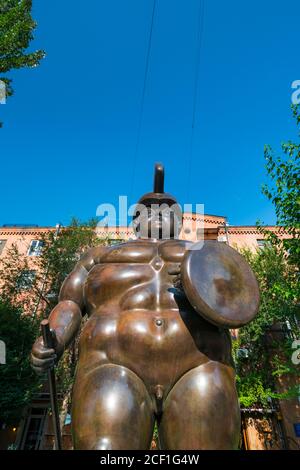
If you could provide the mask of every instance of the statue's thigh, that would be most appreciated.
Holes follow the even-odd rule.
[[[161,449],[185,449],[190,450],[213,449],[234,449],[238,447],[240,431],[240,412],[235,384],[234,372],[231,368],[216,362],[209,362],[188,372],[177,382],[168,395],[164,404],[162,416],[159,428],[159,437]]]
[[[74,449],[94,449],[111,450],[140,449],[145,450],[149,448],[153,432],[154,420],[152,401],[143,382],[131,371],[125,367],[114,365],[105,365],[85,374],[79,368],[74,386],[72,405],[72,429]]]

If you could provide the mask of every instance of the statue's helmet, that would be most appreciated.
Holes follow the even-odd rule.
[[[164,192],[164,168],[162,164],[155,164],[153,192],[145,193],[139,200],[135,208],[133,219],[133,225],[135,232],[138,237],[159,239],[177,238],[182,226],[182,213],[181,208],[174,196],[168,193]]]

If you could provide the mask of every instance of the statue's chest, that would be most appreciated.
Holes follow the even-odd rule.
[[[169,241],[160,243],[152,243],[134,242],[113,247],[101,258],[101,262],[91,270],[85,284],[84,290],[86,302],[92,310],[107,302],[116,303],[122,309],[143,308],[147,309],[165,305],[172,308],[173,289],[175,277],[179,272],[185,249],[184,243],[175,241]]]

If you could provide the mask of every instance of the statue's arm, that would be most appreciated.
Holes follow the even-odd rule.
[[[44,373],[46,369],[50,367],[60,358],[64,351],[74,339],[79,330],[82,318],[85,313],[85,308],[83,292],[83,286],[89,272],[95,264],[99,264],[101,256],[105,250],[105,247],[100,246],[91,249],[82,257],[73,270],[67,277],[62,285],[59,296],[59,302],[51,312],[48,319],[50,324],[50,328],[55,332],[56,340],[55,349],[44,348],[42,336],[35,341],[32,349],[31,362],[34,369],[37,373]]]

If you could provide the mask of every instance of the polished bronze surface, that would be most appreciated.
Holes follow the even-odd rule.
[[[87,314],[89,318],[82,331],[79,344],[79,357],[73,391],[72,410],[72,428],[74,449],[149,449],[155,418],[158,422],[161,447],[167,449],[233,449],[237,447],[240,429],[238,401],[236,393],[229,331],[221,325],[213,324],[205,319],[197,305],[192,306],[182,286],[180,273],[182,263],[189,258],[191,243],[174,238],[173,223],[169,222],[170,232],[169,239],[149,238],[149,218],[153,220],[159,229],[168,222],[157,209],[137,216],[141,232],[148,235],[135,240],[108,247],[102,246],[90,249],[77,264],[62,286],[59,303],[49,317],[51,328],[55,330],[57,338],[57,347],[53,350],[45,348],[41,339],[36,340],[32,353],[32,362],[37,372],[42,372],[51,366],[54,360],[54,352],[59,357],[79,330],[81,314]],[[207,268],[200,264],[198,269],[206,272]],[[161,190],[161,175],[156,188]]]
[[[259,291],[257,281],[249,265],[238,252],[227,245],[213,241],[206,241],[195,244],[192,250],[187,251],[182,264],[181,271],[184,290],[191,304],[197,312],[213,324],[230,328],[238,328],[250,322],[256,315],[259,305]]]
[[[160,445],[162,449],[189,450],[216,450],[237,449],[240,435],[240,413],[235,385],[234,373],[232,368],[217,362],[209,362],[189,371],[180,378],[171,391],[164,404],[164,410],[159,425],[159,431]]]
[[[153,404],[149,393],[142,380],[133,372],[123,366],[107,364],[96,368],[84,374],[77,374],[74,388],[72,414],[72,423],[75,449],[117,450],[146,449],[150,448],[154,424]]]

